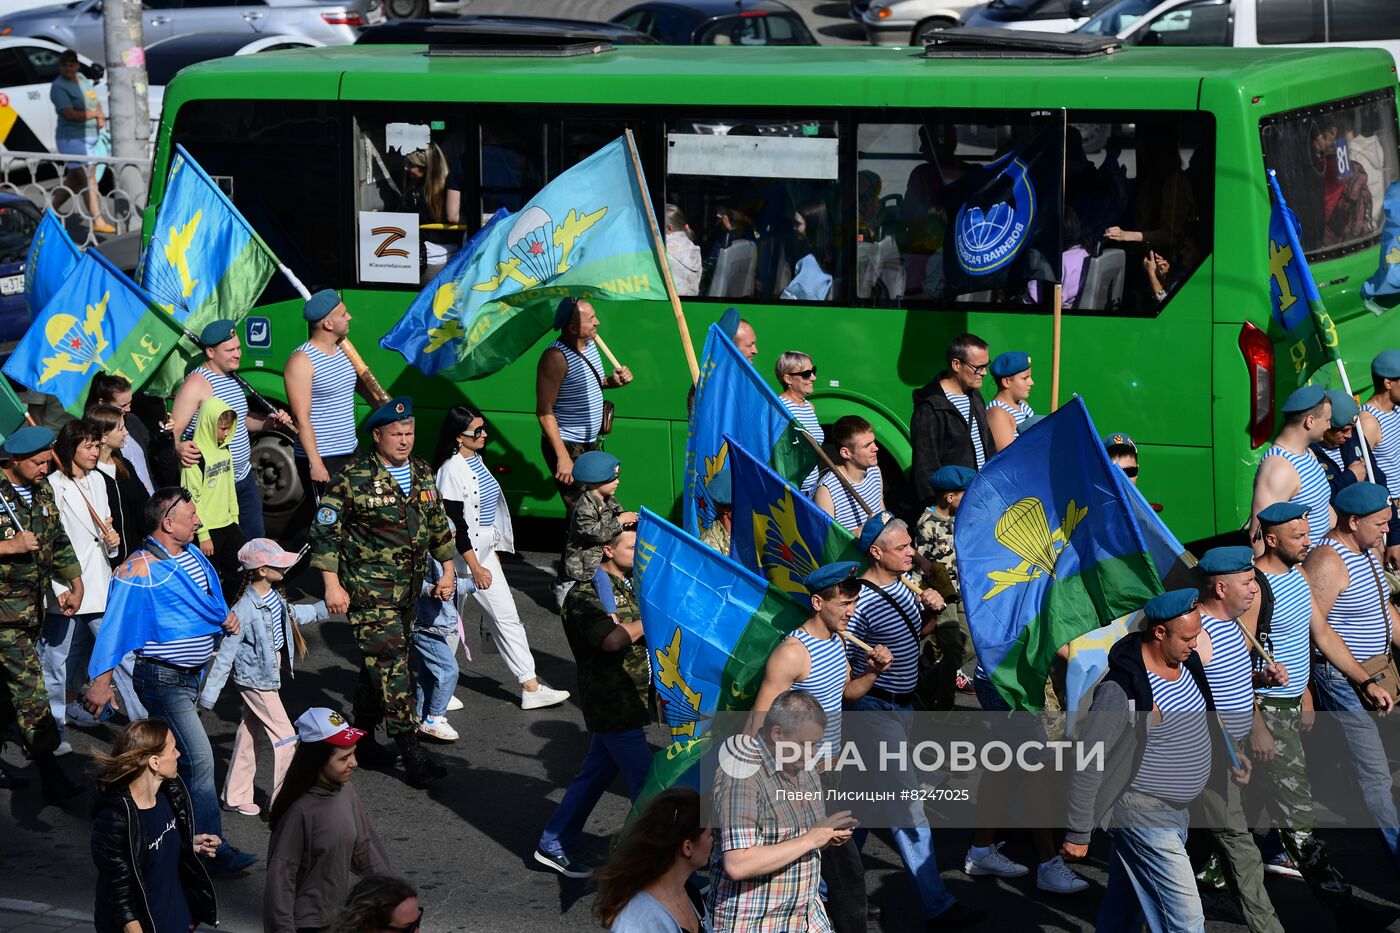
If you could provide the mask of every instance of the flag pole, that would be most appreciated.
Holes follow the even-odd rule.
[[[1061,358],[1061,340],[1063,297],[1062,284],[1058,282],[1053,285],[1052,300],[1052,352],[1051,411],[1058,410]],[[1067,131],[1067,110],[1061,109],[1062,146],[1060,154],[1061,158],[1060,217],[1064,216],[1065,202]],[[1061,257],[1059,278],[1063,279],[1063,261]]]
[[[389,401],[390,397],[367,366],[350,340],[347,338],[340,341],[340,347],[353,367],[369,401],[377,408]],[[305,301],[310,299],[311,293],[296,275],[284,264],[278,261],[277,269]]]
[[[621,365],[605,343],[599,335],[595,334],[593,341],[597,347],[608,361],[614,370],[621,368]]]
[[[1368,481],[1375,484],[1375,479],[1371,461],[1371,450],[1365,435],[1365,431],[1359,422],[1359,417],[1355,432],[1361,447],[1363,456],[1363,461]],[[1336,363],[1344,391],[1349,395],[1353,394],[1343,359],[1338,355]]]
[[[650,208],[649,194],[643,186],[643,175],[632,132],[627,128],[625,136],[632,161],[637,184],[642,203],[648,205],[646,212],[653,240],[653,245],[666,289],[677,324],[684,353],[694,384],[698,383],[699,367],[680,301],[670,274],[665,248],[654,213]]]

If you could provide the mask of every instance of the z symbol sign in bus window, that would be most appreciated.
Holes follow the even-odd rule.
[[[371,228],[371,235],[377,237],[383,236],[385,238],[375,247],[374,255],[381,258],[391,256],[408,258],[409,253],[401,248],[391,248],[393,244],[406,237],[408,233],[403,229],[398,227],[384,226]]]

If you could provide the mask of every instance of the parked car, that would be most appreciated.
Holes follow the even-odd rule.
[[[979,0],[868,0],[860,17],[869,43],[876,45],[920,45],[924,33],[959,25],[961,16]]]
[[[963,17],[962,25],[970,27],[1020,29],[1048,32],[1071,32],[1108,4],[1111,0],[991,0],[968,11]]]
[[[6,360],[32,321],[25,298],[24,266],[31,240],[42,218],[40,211],[26,198],[17,194],[0,192],[0,361]]]
[[[385,0],[384,12],[390,19],[399,20],[420,19],[432,16],[456,16],[462,14],[470,5],[473,0]]]
[[[630,8],[610,20],[645,34],[662,44],[673,45],[804,46],[818,44],[798,13],[778,0],[691,0],[683,3],[654,0]]]
[[[542,17],[469,15],[450,19],[414,19],[394,20],[362,30],[355,44],[408,44],[439,45],[472,44],[476,35],[489,34],[537,35],[551,39],[602,38],[616,44],[656,44],[657,40],[636,30],[614,23]]]
[[[35,152],[55,152],[56,113],[50,99],[50,84],[58,75],[58,56],[63,50],[62,46],[40,39],[3,36],[0,40],[0,148],[16,151]],[[96,90],[105,107],[106,83],[98,81]],[[85,69],[93,67],[93,61],[80,54],[80,62]]]
[[[1078,28],[1078,32],[1099,35],[1117,35],[1125,45],[1164,46],[1225,46],[1244,47],[1341,46],[1385,48],[1400,64],[1400,28],[1396,28],[1394,0],[1350,0],[1326,4],[1325,17],[1320,9],[1316,15],[1281,19],[1276,10],[1261,16],[1261,0],[1115,0]]]
[[[320,47],[327,44],[317,39],[292,35],[271,35],[252,37],[243,32],[228,33],[194,33],[162,39],[145,47],[149,90],[148,95],[150,114],[153,126],[158,124],[162,107],[165,88],[180,70],[195,64],[224,57],[282,50]]]
[[[147,46],[163,38],[197,32],[242,32],[251,37],[282,34],[312,38],[328,45],[352,44],[362,26],[382,22],[384,15],[378,0],[329,0],[319,3],[308,3],[303,0],[225,0],[226,5],[201,5],[201,0],[143,0],[143,32]],[[79,0],[69,4],[43,7],[0,18],[0,36],[36,36],[76,50],[79,54],[100,60],[106,55],[101,0]]]

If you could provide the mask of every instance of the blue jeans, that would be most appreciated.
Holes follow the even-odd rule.
[[[244,535],[248,540],[265,536],[262,496],[255,472],[251,470],[245,478],[236,482],[235,488],[239,513],[238,524]]]
[[[1360,698],[1345,676],[1330,664],[1320,663],[1311,667],[1312,682],[1317,686],[1318,704],[1320,709],[1334,714],[1349,746],[1358,784],[1367,809],[1373,818],[1396,865],[1400,868],[1400,823],[1393,794],[1391,775],[1386,754],[1373,714],[1366,711]]]
[[[957,903],[941,880],[931,830],[921,804],[914,809],[911,825],[891,828],[894,846],[917,889],[924,907],[923,917],[936,918]],[[862,717],[861,738],[856,740],[861,747],[869,742],[871,754],[867,755],[865,747],[860,748],[865,761],[878,761],[878,752],[874,751],[882,740],[892,746],[896,743],[909,741],[913,710],[912,706],[895,704],[866,695],[850,704],[849,710],[886,714]],[[868,831],[857,829],[855,843],[862,849]],[[890,713],[907,715],[891,716]]]
[[[211,745],[197,712],[197,703],[200,670],[182,671],[138,658],[135,664],[133,682],[138,697],[148,710],[150,717],[166,722],[174,733],[179,754],[178,772],[190,792],[196,832],[214,834],[223,838],[221,816],[214,780],[214,763]],[[226,841],[219,851],[230,847]]]
[[[588,818],[600,798],[621,771],[629,784],[629,797],[635,801],[641,791],[651,764],[652,752],[642,727],[621,732],[594,733],[580,769],[569,785],[558,807],[546,826],[539,840],[539,849],[547,854],[566,855],[577,846]]]
[[[1128,790],[1124,792],[1116,803],[1108,835],[1113,847],[1108,882],[1096,924],[1096,933],[1139,933],[1145,921],[1152,933],[1205,933],[1204,915],[1186,846],[1190,811],[1173,807],[1158,798]]]
[[[421,718],[425,713],[424,688],[425,681],[431,686],[431,692],[427,695],[426,714],[434,717],[444,715],[458,680],[459,669],[454,652],[446,637],[422,630],[414,630],[411,636],[413,647],[411,655],[415,670],[415,714]]]

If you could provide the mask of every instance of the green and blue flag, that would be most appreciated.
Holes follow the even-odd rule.
[[[666,300],[667,294],[651,231],[655,221],[627,138],[622,136],[555,178],[518,212],[504,217],[500,211],[464,251],[468,255],[450,263],[429,285],[380,343],[424,372],[462,381],[490,375],[519,358],[551,329],[558,300],[565,297],[610,300]]]
[[[1400,304],[1400,182],[1395,182],[1388,187],[1384,196],[1384,221],[1381,239],[1379,269],[1361,286],[1361,294],[1364,304],[1374,313],[1380,314]]]
[[[1309,267],[1301,241],[1301,228],[1297,217],[1287,205],[1274,172],[1271,168],[1267,175],[1273,195],[1269,232],[1270,291],[1273,316],[1284,334],[1283,341],[1299,385],[1303,384],[1321,367],[1340,357],[1337,330],[1323,303]]]
[[[83,254],[67,233],[62,222],[52,211],[46,211],[32,239],[25,265],[25,296],[32,317],[37,316],[63,284]]]
[[[182,331],[169,314],[156,308],[149,296],[96,250],[87,250],[64,283],[27,330],[2,371],[28,389],[56,396],[70,413],[81,414],[90,381],[100,371],[124,376],[137,389],[146,384],[178,342]]]
[[[730,437],[762,458],[782,477],[791,482],[807,476],[815,462],[815,453],[799,436],[801,426],[718,325],[711,324],[706,338],[686,451],[683,481],[683,525],[688,532],[697,535],[715,520],[716,510],[706,491],[709,481],[726,466]]]
[[[1135,610],[1161,591],[1174,540],[1159,540],[1165,530],[1133,486],[1108,457],[1081,398],[1076,397],[987,463],[967,490],[955,526],[954,542],[963,602],[979,660],[1002,695],[1016,710],[1038,710],[1043,704],[1044,682],[1058,648]]]
[[[634,579],[663,723],[670,732],[670,744],[655,755],[644,797],[676,783],[701,760],[714,713],[751,710],[770,654],[786,635],[806,620],[807,611],[756,574],[715,551],[643,507],[638,524]]]
[[[801,581],[822,565],[840,561],[861,561],[854,536],[784,478],[742,446],[740,442],[726,435],[733,501],[731,557],[746,568],[763,576],[770,584],[805,604],[808,593]]]

